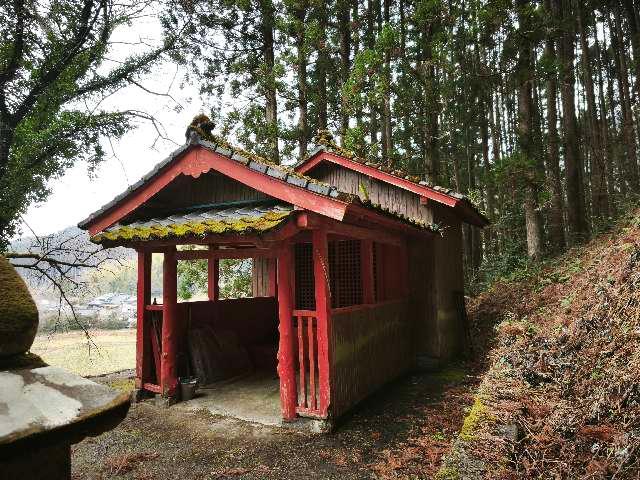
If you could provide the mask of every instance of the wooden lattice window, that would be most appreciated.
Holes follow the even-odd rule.
[[[296,243],[294,249],[295,271],[295,297],[296,309],[301,310],[313,310],[316,308],[315,299],[315,290],[312,243]]]
[[[362,289],[361,266],[360,241],[356,240],[347,240],[345,241],[330,241],[328,247],[330,287],[332,308],[338,308],[362,304]]]

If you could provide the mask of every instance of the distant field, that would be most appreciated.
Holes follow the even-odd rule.
[[[49,364],[62,367],[83,376],[94,376],[125,369],[135,369],[135,329],[126,329],[124,330],[96,330],[90,332],[91,342],[87,339],[83,332],[77,332],[59,333],[51,335],[39,335],[36,339],[31,351],[40,356]]]

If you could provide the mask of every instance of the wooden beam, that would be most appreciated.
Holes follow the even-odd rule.
[[[328,248],[327,231],[323,229],[313,230],[312,237],[314,268],[316,313],[317,323],[317,345],[319,391],[319,411],[321,416],[327,417],[331,394],[330,381],[330,353],[329,344],[331,336],[331,295],[329,283],[329,275]]]
[[[293,261],[292,246],[287,242],[282,247],[278,256],[278,268],[277,272],[278,280],[279,338],[278,361],[278,372],[280,380],[280,393],[282,417],[287,421],[296,419],[297,387],[294,367],[293,336],[293,320],[292,277]]]
[[[305,212],[299,215],[297,225],[302,229],[314,230],[317,229],[326,229],[327,233],[363,240],[367,239],[398,246],[402,244],[403,240],[402,236],[400,235],[377,229],[368,228],[324,218],[311,212]]]
[[[138,251],[137,272],[137,311],[136,334],[136,373],[135,384],[137,389],[143,388],[144,383],[149,381],[151,370],[151,361],[150,340],[146,335],[149,330],[147,323],[148,315],[146,312],[146,306],[150,304],[151,296],[151,266],[152,256],[150,252],[144,251]]]
[[[400,219],[394,218],[383,213],[372,210],[360,205],[355,204],[351,204],[348,209],[346,220],[350,223],[366,223],[368,228],[377,228],[383,230],[390,230],[412,236],[433,236],[437,234],[430,230],[414,226]]]
[[[213,246],[210,246],[208,251],[209,257],[207,258],[208,266],[208,279],[207,283],[208,297],[210,301],[219,301],[219,259],[212,256],[211,255],[215,250]]]
[[[181,260],[219,259],[232,258],[238,259],[268,257],[273,257],[275,254],[273,249],[251,248],[241,249],[227,249],[205,250],[184,250],[176,252],[176,259]]]
[[[163,310],[162,333],[161,366],[161,381],[162,395],[167,398],[175,398],[177,394],[178,376],[177,368],[178,342],[178,328],[177,279],[177,264],[175,247],[167,249],[164,253],[163,270]]]

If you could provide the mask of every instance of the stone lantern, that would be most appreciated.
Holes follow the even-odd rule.
[[[0,255],[0,477],[7,478],[38,480],[43,479],[70,479],[70,446],[89,436],[94,436],[113,428],[125,418],[130,405],[129,396],[57,367],[48,365],[35,355],[28,352],[34,340],[38,325],[38,310],[24,282],[5,258]]]

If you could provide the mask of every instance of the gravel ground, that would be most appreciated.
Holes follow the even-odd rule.
[[[321,435],[298,433],[287,429],[267,427],[212,415],[203,411],[189,413],[156,407],[151,401],[133,405],[128,416],[119,427],[96,438],[89,438],[73,447],[73,479],[125,478],[132,479],[320,479],[432,478],[460,425],[476,380],[458,368],[435,374],[414,374],[394,382],[359,406],[341,423],[333,434]]]

